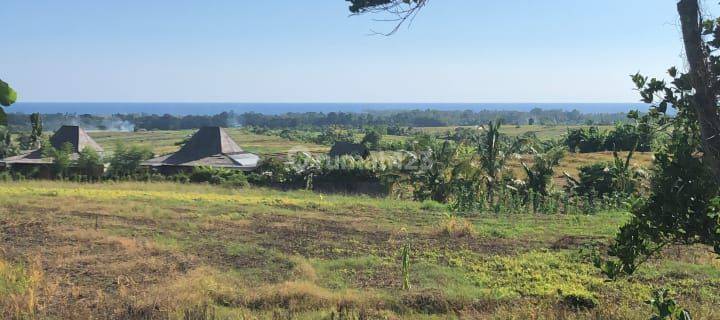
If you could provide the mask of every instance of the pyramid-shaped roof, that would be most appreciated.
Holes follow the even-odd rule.
[[[95,151],[102,152],[103,148],[92,139],[86,132],[86,131],[78,126],[73,126],[65,125],[58,129],[50,139],[50,142],[53,147],[57,149],[61,148],[63,144],[68,143],[72,144],[74,153],[78,153],[86,148],[94,149]]]
[[[255,155],[244,151],[229,135],[223,128],[217,127],[203,127],[196,132],[184,145],[178,152],[148,160],[142,164],[152,166],[209,166],[235,168],[250,169],[254,168],[259,158]]]
[[[69,157],[75,161],[79,156],[79,152],[86,148],[90,148],[100,153],[103,153],[103,148],[92,139],[83,129],[78,126],[68,126],[66,125],[57,130],[54,135],[50,138],[50,143],[54,148],[59,149],[66,143],[72,144],[72,153]],[[37,149],[21,155],[5,158],[0,162],[4,164],[51,164],[53,159],[44,157],[42,150]]]
[[[220,154],[229,154],[244,153],[243,149],[231,138],[223,128],[217,127],[203,127],[194,134],[176,154],[177,155],[190,158],[198,158]]]

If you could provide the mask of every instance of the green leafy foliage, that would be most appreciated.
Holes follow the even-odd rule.
[[[552,149],[546,153],[542,154],[539,153],[534,156],[534,160],[531,166],[530,166],[523,162],[522,165],[527,175],[526,186],[535,193],[541,196],[547,196],[548,192],[547,188],[552,178],[553,170],[564,156],[565,152],[564,149],[556,148],[557,149]]]
[[[690,320],[692,319],[688,310],[685,309],[678,306],[676,301],[670,297],[668,289],[660,289],[654,291],[651,299],[647,302],[653,309],[654,313],[650,319],[651,320]]]
[[[0,158],[5,158],[11,156],[17,155],[19,151],[17,147],[13,142],[11,133],[8,128],[4,126],[0,126]]]
[[[522,138],[518,138],[509,140],[500,133],[501,121],[495,121],[488,124],[485,133],[478,146],[476,151],[479,158],[479,166],[483,172],[487,190],[487,199],[492,202],[499,179],[505,169],[505,165],[508,159],[518,151],[526,141]]]
[[[338,142],[355,142],[355,138],[350,130],[347,130],[338,126],[331,126],[326,128],[324,132],[317,137],[314,142],[319,144],[332,145]]]
[[[654,140],[655,128],[651,123],[646,122],[641,125],[634,125],[626,123],[617,123],[612,130],[604,131],[595,126],[586,128],[568,129],[565,140],[568,148],[571,152],[577,152],[584,153],[606,151],[627,151],[634,150],[644,152],[650,151]]]
[[[592,152],[596,152],[604,150],[605,143],[607,135],[607,132],[600,130],[598,127],[592,126],[588,128],[569,129],[567,135],[566,141],[568,149],[572,152],[579,152],[583,153]]]
[[[234,187],[244,187],[248,186],[248,179],[242,171],[222,168],[206,167],[203,166],[194,168],[192,172],[189,176],[189,182],[204,183]]]
[[[412,173],[412,179],[415,198],[420,201],[429,200],[445,203],[449,200],[451,194],[456,171],[455,170],[459,160],[457,156],[458,149],[456,145],[449,141],[445,141],[442,145],[429,149],[425,156],[428,158],[420,162],[426,162],[430,165],[420,169]]]
[[[55,148],[51,146],[48,146],[42,150],[44,156],[52,158],[52,172],[57,178],[62,179],[68,178],[70,175],[70,169],[73,163],[72,162],[71,155],[73,152],[73,145],[68,142],[62,144],[60,148]]]
[[[9,85],[9,84],[1,80],[0,81],[0,105],[4,106],[5,107],[12,105],[17,99],[17,94]]]
[[[153,152],[144,147],[136,146],[132,146],[128,147],[122,144],[118,144],[115,149],[113,155],[110,159],[107,174],[110,178],[117,179],[124,179],[131,178],[139,174],[141,170],[140,165],[142,161],[149,159],[153,156]]]
[[[572,192],[593,198],[601,198],[615,195],[625,197],[627,197],[639,191],[641,182],[646,179],[644,170],[632,167],[629,163],[634,153],[632,150],[625,159],[620,158],[617,152],[614,152],[614,161],[609,163],[605,162],[601,162],[579,167],[579,181],[565,175],[569,179],[567,188]]]
[[[379,150],[380,148],[382,138],[382,134],[379,131],[371,129],[366,132],[366,133],[361,143],[371,150]]]
[[[40,147],[40,143],[42,136],[43,130],[43,126],[41,117],[40,113],[33,113],[30,115],[31,129],[30,142],[33,148],[36,148]]]
[[[618,123],[613,130],[608,131],[605,141],[604,150],[619,151],[628,151],[633,150],[641,152],[646,152],[651,151],[651,148],[654,137],[654,130],[653,126],[646,123],[642,125],[635,125]]]
[[[673,243],[700,243],[713,246],[716,253],[720,254],[720,219],[717,208],[719,189],[711,169],[703,161],[704,146],[701,142],[701,135],[697,118],[691,105],[695,102],[685,81],[685,75],[677,75],[672,85],[666,88],[663,81],[649,80],[636,74],[633,78],[645,98],[653,95],[657,92],[662,92],[665,96],[662,101],[669,101],[679,111],[672,123],[673,127],[667,145],[655,154],[655,167],[651,179],[650,194],[648,198],[635,204],[632,209],[633,217],[629,223],[621,228],[615,242],[608,250],[610,261],[596,261],[607,276],[613,278],[623,274],[631,274],[650,257],[667,245]],[[650,113],[659,116],[661,112],[656,108]]]
[[[102,158],[99,153],[95,150],[91,148],[86,148],[79,152],[77,163],[77,174],[90,181],[95,181],[101,178],[104,170],[104,164]]]

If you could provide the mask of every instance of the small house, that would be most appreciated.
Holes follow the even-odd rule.
[[[50,144],[53,148],[60,149],[68,142],[72,147],[70,155],[70,160],[74,161],[79,158],[79,153],[87,148],[94,150],[102,155],[104,151],[102,147],[98,144],[88,135],[86,131],[78,126],[73,126],[65,125],[58,129],[50,139]],[[35,172],[38,177],[44,178],[48,178],[52,176],[51,169],[54,159],[43,154],[42,149],[36,149],[23,154],[6,158],[0,161],[0,167],[28,173]],[[104,168],[97,168],[101,174]]]
[[[245,151],[235,142],[223,128],[217,127],[203,127],[196,132],[177,152],[151,159],[142,163],[143,166],[148,167],[162,174],[172,174],[191,171],[194,167],[205,166],[217,168],[223,168],[240,170],[245,171],[252,171],[258,166],[259,156]]]

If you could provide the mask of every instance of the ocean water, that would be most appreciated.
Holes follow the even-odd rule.
[[[63,102],[59,103],[45,102],[19,102],[5,110],[14,113],[65,113],[106,115],[118,113],[136,113],[186,115],[190,114],[207,115],[230,111],[237,113],[254,112],[268,114],[281,114],[289,112],[363,112],[375,110],[402,110],[423,109],[446,110],[471,110],[475,111],[489,110],[528,111],[534,108],[562,110],[570,111],[576,109],[584,113],[608,113],[625,112],[636,109],[643,111],[648,109],[647,105],[640,103],[174,103],[170,102],[164,103],[105,103],[101,102],[81,103]]]

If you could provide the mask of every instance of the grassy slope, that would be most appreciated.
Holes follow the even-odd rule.
[[[157,154],[167,154],[175,151],[179,148],[174,144],[180,142],[186,137],[192,134],[196,130],[182,130],[180,131],[159,131],[137,132],[90,132],[91,137],[107,150],[112,151],[117,143],[122,143],[130,145],[137,145],[149,147]],[[241,129],[228,129],[229,133],[236,142],[247,151],[263,154],[285,153],[291,148],[295,146],[301,146],[306,148],[311,151],[315,151],[320,152],[329,150],[329,147],[307,143],[294,142],[278,137],[253,134]]]
[[[317,320],[346,305],[376,315],[410,319],[467,317],[513,319],[599,318],[648,319],[649,308],[642,303],[653,286],[665,284],[677,290],[682,304],[690,308],[697,319],[719,319],[720,263],[704,248],[670,248],[662,262],[653,261],[632,278],[607,283],[590,264],[586,246],[598,241],[605,243],[628,217],[623,213],[607,213],[590,216],[481,215],[470,219],[473,236],[445,235],[444,231],[454,223],[462,227],[462,220],[447,220],[441,206],[361,197],[326,196],[305,192],[282,192],[264,189],[234,190],[198,185],[111,183],[93,185],[43,181],[0,184],[0,279],[0,302],[21,310],[30,299],[55,316],[109,315],[116,317],[150,314],[206,311],[203,305],[214,306],[219,317],[276,318],[293,317]],[[412,242],[411,292],[402,292],[399,250],[405,241]],[[569,294],[595,297],[601,305],[592,311],[575,312],[563,307],[559,300]],[[426,316],[421,312],[455,311]]]

